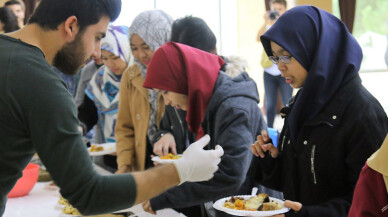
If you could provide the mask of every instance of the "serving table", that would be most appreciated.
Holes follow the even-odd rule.
[[[5,211],[2,217],[70,217],[73,215],[69,215],[62,212],[62,208],[65,206],[59,204],[58,201],[60,199],[59,188],[57,187],[50,186],[50,182],[37,182],[31,192],[26,196],[21,197],[17,198],[9,198],[7,202]],[[179,213],[172,209],[165,209],[157,211],[157,216],[146,212],[145,213],[140,203],[137,205],[124,210],[118,211],[121,213],[127,213],[131,212],[136,215],[129,215],[130,217],[134,216],[141,217],[185,217],[185,215]],[[96,165],[95,166],[96,170],[103,175],[112,173],[107,171]]]

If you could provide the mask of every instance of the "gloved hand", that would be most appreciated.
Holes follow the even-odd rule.
[[[218,145],[216,146],[215,150],[206,150],[202,149],[210,142],[210,135],[206,135],[199,140],[193,143],[186,149],[181,158],[173,162],[176,168],[180,179],[180,184],[181,184],[187,181],[191,182],[206,181],[212,178],[214,174],[218,169],[218,165],[221,161],[221,157],[224,153],[222,147]]]

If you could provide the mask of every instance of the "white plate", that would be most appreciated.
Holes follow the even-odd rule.
[[[155,162],[160,164],[164,164],[171,163],[179,159],[160,159],[160,157],[158,156],[156,156],[151,159],[151,160]],[[178,156],[183,156],[180,154],[178,154]]]
[[[90,147],[87,149],[90,155],[93,156],[99,156],[108,154],[112,154],[112,153],[116,152],[116,143],[104,143],[100,144],[96,144],[94,145],[101,146],[105,149],[102,151],[90,152]]]
[[[226,197],[216,201],[213,205],[214,208],[232,215],[239,216],[253,216],[257,217],[270,216],[278,214],[281,214],[289,211],[289,208],[287,208],[283,207],[282,209],[270,211],[248,211],[231,209],[224,207],[223,206],[223,205],[227,199],[228,200],[232,197]],[[276,198],[270,197],[270,201],[273,201],[278,203],[284,206],[284,202],[281,200]],[[252,197],[252,195],[239,195],[234,197],[241,197],[245,199],[243,200],[246,200]]]

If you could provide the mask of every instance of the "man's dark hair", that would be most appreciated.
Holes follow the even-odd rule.
[[[4,24],[3,29],[5,33],[11,32],[15,31],[19,29],[17,18],[16,16],[10,8],[6,7],[1,7],[0,10],[0,22]]]
[[[285,0],[271,0],[270,3],[271,5],[275,3],[282,4],[287,8],[287,1]]]
[[[4,6],[19,5],[21,5],[23,11],[25,10],[25,6],[24,2],[21,1],[23,0],[10,0],[6,2],[5,1]]]
[[[204,51],[210,52],[216,48],[216,38],[214,34],[204,20],[197,17],[187,16],[186,17],[178,19],[174,22],[172,26],[171,41],[180,43],[184,44],[200,49]]]
[[[121,0],[41,0],[38,6],[30,18],[28,24],[36,23],[41,27],[46,30],[56,30],[58,26],[65,21],[69,17],[73,15],[77,17],[78,22],[81,32],[88,26],[98,23],[102,16],[108,16],[110,19],[110,21],[114,21],[119,15],[121,10]]]

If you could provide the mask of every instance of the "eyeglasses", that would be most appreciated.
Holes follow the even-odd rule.
[[[267,57],[275,64],[278,64],[279,63],[279,59],[282,63],[287,64],[291,62],[291,60],[292,56],[286,56],[282,55],[284,56],[271,56]]]

